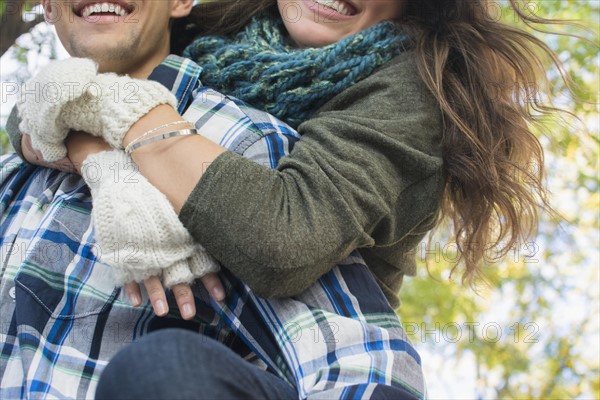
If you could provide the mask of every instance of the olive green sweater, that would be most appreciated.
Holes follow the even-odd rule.
[[[393,307],[399,306],[398,293],[404,275],[415,275],[415,247],[433,226],[444,184],[441,150],[441,116],[435,101],[418,76],[413,52],[409,51],[397,57],[373,75],[346,90],[327,103],[312,119],[299,126],[301,137],[290,155],[281,160],[276,170],[271,170],[230,152],[223,153],[209,167],[181,210],[180,218],[192,235],[229,269],[263,297],[287,297],[300,293],[354,250],[358,249]],[[6,126],[15,149],[20,150],[20,135],[17,114],[13,112]]]
[[[397,57],[370,77],[354,85],[331,100],[311,119],[300,125],[301,140],[296,143],[291,154],[280,161],[275,171],[230,152],[223,153],[209,166],[181,210],[180,219],[195,238],[229,269],[248,284],[257,294],[266,297],[287,297],[300,293],[356,248],[361,253],[393,307],[399,306],[398,293],[404,274],[415,275],[415,247],[432,227],[438,210],[444,183],[441,148],[441,116],[439,108],[419,77],[412,50]]]

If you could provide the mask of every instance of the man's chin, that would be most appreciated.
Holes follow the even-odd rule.
[[[112,46],[108,43],[99,43],[95,44],[90,44],[83,46],[76,46],[71,49],[70,53],[72,57],[88,58],[92,59],[99,65],[99,69],[104,70],[100,72],[112,71],[118,66],[124,63],[124,61],[130,58],[134,55],[134,51],[132,49],[119,47]]]
[[[135,50],[135,40],[132,39],[131,32],[124,34],[121,32],[115,32],[100,34],[93,32],[83,33],[79,32],[68,36],[68,41],[62,40],[65,47],[73,56],[90,58],[94,59],[104,57],[104,58],[115,57],[131,56],[133,50]]]

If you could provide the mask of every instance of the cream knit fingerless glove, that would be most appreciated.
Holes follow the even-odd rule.
[[[19,128],[22,132],[30,135],[33,147],[41,152],[45,161],[56,161],[66,156],[67,152],[64,142],[70,128],[61,118],[64,106],[70,102],[80,99],[85,93],[97,73],[97,66],[91,59],[71,58],[64,60],[51,62],[38,74],[24,84],[21,95],[16,104],[21,120]]]
[[[137,171],[131,159],[123,151],[109,151],[88,156],[82,165],[82,174],[92,193],[92,217],[99,249],[99,257],[101,261],[113,267],[116,282],[121,285],[130,282],[140,282],[152,276],[162,276],[164,285],[168,287],[178,283],[189,282],[210,272],[218,271],[219,264],[203,250],[198,252],[199,245],[195,244],[190,235],[181,223],[167,198]]]
[[[22,132],[30,135],[33,147],[41,152],[45,161],[51,162],[66,157],[67,151],[63,143],[70,129],[81,130],[103,138],[114,148],[123,149],[122,141],[129,128],[144,115],[157,106],[165,103],[176,108],[177,100],[169,90],[158,82],[136,79],[111,73],[97,74],[97,66],[91,59],[72,58],[64,60],[52,62],[33,78],[26,82],[17,106],[21,120],[19,127]]]
[[[115,149],[123,149],[123,138],[133,124],[155,107],[162,104],[167,104],[175,108],[177,107],[177,100],[169,90],[161,84],[154,81],[134,79],[127,76],[120,76],[110,73],[96,75],[85,96],[81,96],[65,106],[62,116],[63,123],[71,129],[81,130],[102,138]]]
[[[200,278],[211,272],[218,272],[220,269],[220,265],[205,249],[201,244],[195,244],[192,254],[186,261],[186,267],[193,278],[187,281],[183,278],[185,273],[183,269],[175,268],[168,268],[163,271],[163,282],[164,286],[170,288],[176,284],[185,282],[189,284],[192,280]]]

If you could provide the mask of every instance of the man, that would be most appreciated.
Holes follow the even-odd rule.
[[[2,266],[0,274],[0,316],[3,320],[0,335],[0,398],[93,398],[99,376],[110,359],[130,342],[151,331],[176,326],[188,328],[225,344],[247,360],[256,369],[267,370],[291,386],[298,397],[359,397],[372,395],[378,384],[393,386],[412,396],[422,397],[423,387],[419,357],[409,344],[398,321],[357,252],[295,299],[266,300],[255,296],[249,288],[226,271],[219,274],[228,294],[224,303],[212,302],[206,292],[194,287],[196,311],[192,321],[184,321],[173,306],[168,318],[157,318],[148,304],[138,307],[130,306],[125,294],[112,284],[110,267],[99,262],[92,251],[95,245],[94,232],[90,219],[91,200],[89,190],[81,177],[27,164],[13,154],[2,159],[0,165],[0,242],[2,250]],[[277,125],[269,116],[204,88],[193,94],[200,70],[194,63],[175,57],[169,57],[169,26],[173,18],[184,17],[190,10],[193,0],[177,0],[98,3],[92,1],[44,0],[46,18],[55,25],[61,41],[72,56],[93,58],[101,71],[157,80],[177,94],[180,106],[178,111],[188,120],[221,127],[223,132],[213,133],[216,141],[233,131],[237,121],[251,114],[252,120],[246,131],[253,132],[259,126],[287,139],[286,154],[298,138],[289,128]],[[277,161],[260,138],[252,148],[258,162]],[[359,300],[361,291],[373,292],[368,302]],[[251,390],[238,381],[236,390]],[[211,112],[217,105],[220,111],[215,114]]]

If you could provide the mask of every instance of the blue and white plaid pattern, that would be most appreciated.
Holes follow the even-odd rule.
[[[198,313],[193,323],[181,320],[176,307],[172,306],[169,318],[155,318],[146,297],[143,307],[132,308],[122,290],[113,288],[110,268],[97,260],[92,251],[95,245],[94,234],[90,219],[91,200],[88,188],[79,177],[26,164],[15,155],[6,155],[0,161],[0,319],[0,398],[92,398],[100,374],[110,358],[122,347],[146,333],[166,325],[192,328],[224,343],[258,365],[269,369],[298,387],[299,398],[369,398],[377,383],[396,387],[408,396],[421,398],[425,395],[419,357],[407,339],[399,321],[358,253],[354,253],[302,294],[292,299],[265,300],[254,295],[250,289],[224,269],[220,274],[227,291],[227,301],[216,304],[202,287],[194,286]],[[206,136],[239,154],[273,168],[300,137],[294,131],[268,114],[253,109],[236,100],[197,85],[200,68],[190,61],[171,56],[150,76],[170,88],[180,101],[179,111]]]

